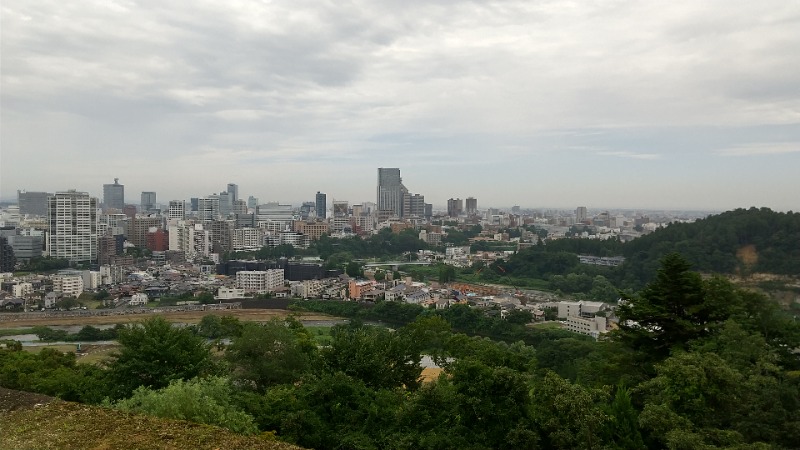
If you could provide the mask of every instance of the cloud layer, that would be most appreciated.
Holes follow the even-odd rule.
[[[375,167],[401,167],[406,185],[440,205],[449,197],[476,196],[483,205],[672,207],[721,209],[754,205],[798,210],[800,142],[800,5],[790,2],[598,2],[544,1],[421,2],[377,1],[324,2],[275,0],[219,2],[137,1],[69,2],[3,2],[1,15],[2,197],[12,197],[16,189],[42,190],[81,189],[100,194],[102,184],[118,176],[134,200],[142,190],[157,190],[160,201],[219,192],[227,182],[239,182],[241,192],[267,200],[302,202],[319,189],[338,199],[374,201]],[[742,177],[752,185],[740,190]]]

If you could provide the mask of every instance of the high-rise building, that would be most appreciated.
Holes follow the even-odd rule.
[[[408,215],[415,217],[425,217],[425,199],[423,195],[417,194],[407,196],[409,199],[409,206]]]
[[[37,192],[19,191],[18,189],[18,205],[20,214],[25,215],[25,214],[36,215],[46,217],[47,213],[48,198],[51,194],[44,192]]]
[[[234,220],[214,220],[210,225],[212,248],[213,252],[218,253],[225,253],[233,250],[233,240],[236,221]]]
[[[101,265],[106,265],[110,263],[113,257],[122,254],[122,251],[124,243],[124,236],[104,235],[98,238],[98,263]]]
[[[130,220],[128,234],[128,241],[138,248],[142,249],[146,248],[148,232],[150,232],[152,228],[158,229],[163,227],[162,218],[158,217],[152,217],[138,216]]]
[[[96,262],[98,255],[98,232],[97,199],[92,197],[88,193],[72,190],[64,192],[58,192],[48,198],[49,245],[51,257],[62,259],[66,259],[72,262]]]
[[[461,215],[463,211],[463,202],[460,198],[454,199],[450,198],[447,202],[447,209],[448,215],[452,217],[456,217]]]
[[[248,210],[247,203],[244,199],[238,199],[234,201],[233,206],[232,213],[235,215],[242,215],[247,214]]]
[[[220,218],[220,198],[216,195],[198,198],[198,204],[197,208],[199,220],[204,223],[209,223]]]
[[[468,197],[465,201],[466,214],[470,215],[476,215],[477,213],[477,199],[472,197]]]
[[[238,185],[233,183],[229,183],[227,186],[227,192],[231,198],[231,202],[232,204],[236,202],[239,198],[238,193]]]
[[[379,211],[385,212],[391,212],[392,216],[401,217],[403,212],[403,194],[409,192],[402,183],[399,168],[378,168],[377,201]]]
[[[28,261],[34,258],[38,258],[42,256],[42,252],[44,245],[44,235],[18,234],[14,234],[7,236],[8,242],[12,247],[16,258],[19,261]]]
[[[222,191],[218,196],[219,200],[219,212],[221,217],[226,218],[232,213],[233,209],[233,205],[232,194],[226,191]]]
[[[12,246],[8,241],[7,237],[3,236],[0,236],[0,272],[13,272],[16,264],[16,260],[15,253]]]
[[[303,202],[300,208],[300,220],[307,220],[311,216],[311,212],[314,211],[316,216],[316,206],[315,202]]]
[[[154,209],[156,205],[156,193],[151,191],[143,191],[141,194],[141,204],[140,202],[142,212],[146,212],[150,211]]]
[[[321,219],[325,219],[327,216],[327,203],[326,194],[318,191],[316,195],[315,201],[316,213],[317,218]]]
[[[113,208],[121,211],[125,207],[124,196],[124,185],[119,184],[118,178],[114,178],[114,184],[103,184],[103,204],[106,209]]]
[[[253,196],[249,196],[247,202],[247,207],[250,209],[256,209],[258,205],[258,199]]]
[[[257,221],[259,227],[274,232],[279,232],[287,229],[291,229],[295,218],[294,209],[291,205],[285,204],[280,204],[276,202],[269,202],[257,207]]]
[[[184,220],[186,216],[186,205],[185,201],[181,200],[171,200],[169,203],[169,207],[167,213],[167,219],[173,219]]]
[[[576,208],[576,222],[579,223],[583,223],[587,221],[588,217],[587,208],[582,206],[580,206]]]

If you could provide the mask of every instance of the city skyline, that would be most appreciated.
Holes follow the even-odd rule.
[[[0,200],[14,201],[17,190],[53,192],[75,189],[103,199],[102,185],[118,177],[126,187],[128,203],[148,191],[156,192],[160,203],[222,192],[230,181],[239,185],[240,197],[299,204],[324,191],[330,200],[373,201],[377,167],[401,167],[404,183],[441,210],[449,198],[477,197],[480,206],[574,208],[579,205],[624,209],[724,210],[754,206],[783,211],[800,210],[800,5],[783,2],[654,2],[583,4],[563,1],[420,4],[411,8],[392,2],[358,2],[342,5],[278,1],[267,4],[206,4],[188,9],[182,3],[166,1],[157,8],[113,1],[98,5],[17,2],[2,5],[0,82]]]

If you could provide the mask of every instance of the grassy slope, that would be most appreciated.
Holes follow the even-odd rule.
[[[242,436],[217,427],[182,421],[130,414],[110,409],[60,401],[32,408],[26,408],[0,414],[0,448],[9,450],[46,449],[95,449],[99,450],[128,449],[168,449],[172,450],[223,449],[287,450],[300,448],[288,444],[272,440],[267,436]]]

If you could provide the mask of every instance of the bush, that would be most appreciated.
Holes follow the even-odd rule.
[[[231,400],[232,389],[227,379],[219,377],[210,377],[203,379],[196,378],[188,381],[176,380],[172,382],[165,388],[158,390],[153,390],[143,387],[138,388],[130,398],[113,403],[113,407],[125,411],[147,414],[164,418],[185,420],[223,427],[235,432],[245,434],[256,434],[258,430],[255,424],[253,417],[236,407]]]

